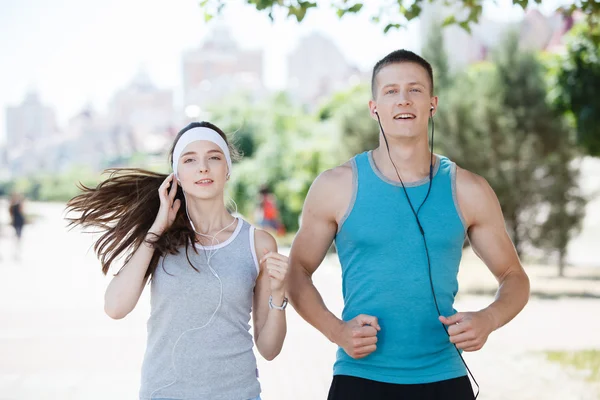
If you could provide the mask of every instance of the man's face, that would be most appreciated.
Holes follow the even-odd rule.
[[[437,97],[431,96],[431,84],[429,76],[426,70],[418,64],[410,62],[403,62],[388,65],[381,69],[375,79],[376,86],[375,99],[369,102],[372,117],[378,120],[375,111],[377,111],[385,134],[389,137],[403,138],[417,137],[424,134],[427,138],[428,119],[430,115],[431,107],[437,108]]]

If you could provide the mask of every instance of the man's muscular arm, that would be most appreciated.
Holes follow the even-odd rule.
[[[528,301],[530,288],[529,280],[521,264],[513,244],[507,232],[501,208],[496,195],[485,179],[468,171],[458,168],[456,180],[458,203],[465,217],[468,228],[468,234],[473,250],[486,265],[499,282],[499,288],[494,302],[480,312],[460,312],[447,318],[442,316],[440,320],[449,327],[450,341],[466,351],[477,351],[484,345],[490,333],[509,322],[522,310]]]
[[[290,254],[290,270],[288,291],[291,303],[300,315],[329,339],[343,348],[351,357],[362,358],[375,351],[377,339],[376,333],[380,329],[376,318],[372,316],[360,315],[348,322],[342,321],[327,309],[320,294],[313,284],[312,275],[321,264],[336,235],[339,219],[346,211],[349,205],[352,193],[352,169],[349,162],[339,167],[323,172],[313,183],[304,204],[300,228],[294,240]]]

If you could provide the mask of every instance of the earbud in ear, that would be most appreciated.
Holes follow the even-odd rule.
[[[432,105],[431,104],[430,110],[433,111],[434,110],[434,106]]]

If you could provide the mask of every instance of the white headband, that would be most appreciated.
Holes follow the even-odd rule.
[[[181,136],[176,145],[173,152],[172,165],[174,174],[177,178],[177,167],[179,159],[185,148],[192,142],[204,140],[212,142],[219,146],[226,158],[228,167],[228,176],[231,172],[231,168],[232,164],[229,149],[226,142],[218,133],[211,129],[206,127],[196,127],[187,131]]]

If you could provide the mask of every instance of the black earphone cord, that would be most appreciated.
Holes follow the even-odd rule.
[[[429,179],[429,185],[427,193],[423,201],[416,212],[395,164],[391,156],[389,145],[385,134],[377,111],[374,112],[377,118],[387,149],[388,155],[400,182],[409,205],[414,216],[419,229],[422,236],[426,252],[428,267],[429,281],[436,309],[439,317],[441,315],[432,280],[430,256],[429,255],[427,243],[424,230],[420,222],[418,215],[422,207],[425,203],[430,193],[432,184],[433,174],[433,152],[434,132],[433,109],[433,105],[430,111],[430,117],[432,125],[431,144],[430,143],[431,148],[430,152],[431,156],[430,160]],[[461,353],[455,344],[453,346],[456,350],[477,388],[477,393],[474,395],[476,400],[480,391],[480,387],[466,363]],[[445,332],[450,337],[447,327],[442,323]]]

